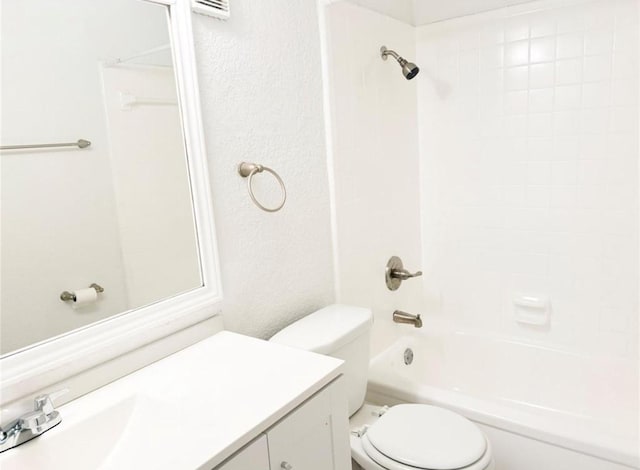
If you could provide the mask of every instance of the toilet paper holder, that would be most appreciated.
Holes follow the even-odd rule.
[[[76,301],[76,297],[75,293],[67,291],[65,291],[61,293],[60,298],[62,301],[71,301],[75,302]],[[88,287],[95,289],[96,293],[100,293],[104,292],[104,288],[97,284],[97,283],[93,283]]]

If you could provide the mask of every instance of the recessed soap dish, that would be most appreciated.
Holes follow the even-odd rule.
[[[551,311],[550,300],[548,296],[534,295],[518,293],[513,296],[514,311],[517,322],[535,326],[545,326],[549,324]]]

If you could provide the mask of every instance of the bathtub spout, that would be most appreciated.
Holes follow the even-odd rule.
[[[413,324],[417,328],[422,328],[422,322],[420,314],[416,315],[401,311],[397,310],[393,312],[393,321],[397,323],[406,324]]]

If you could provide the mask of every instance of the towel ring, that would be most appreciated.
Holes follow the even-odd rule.
[[[287,195],[284,183],[278,174],[270,168],[254,163],[243,162],[238,165],[238,172],[242,177],[247,178],[248,176],[247,185],[249,194],[253,202],[261,209],[267,212],[278,212],[285,204]],[[253,191],[252,182],[253,176],[264,171],[265,171],[273,175],[278,182],[282,190],[282,201],[276,208],[268,208],[261,204],[256,198]]]

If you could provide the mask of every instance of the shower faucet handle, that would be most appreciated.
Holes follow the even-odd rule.
[[[402,260],[396,256],[392,256],[388,262],[385,271],[385,281],[388,288],[393,291],[398,289],[403,281],[416,277],[422,276],[422,271],[418,271],[413,274],[404,268]]]
[[[399,279],[403,281],[412,278],[422,276],[422,271],[416,271],[418,272],[412,274],[408,270],[404,269],[396,269],[391,271],[391,277]]]

